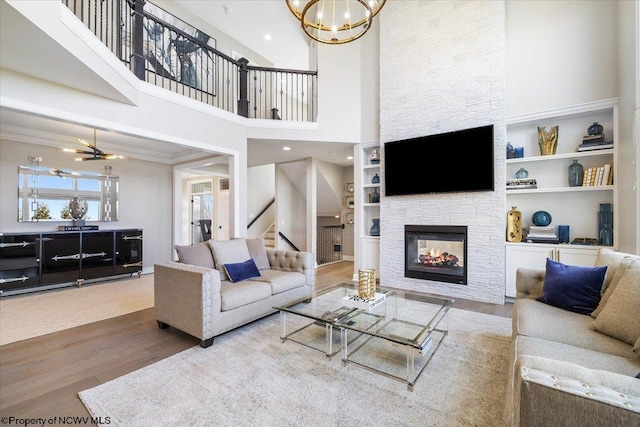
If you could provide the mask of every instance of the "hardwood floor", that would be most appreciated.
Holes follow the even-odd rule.
[[[98,385],[197,345],[199,340],[172,328],[162,330],[157,327],[153,308],[122,316],[34,338],[0,346],[0,415],[4,417],[27,418],[88,417],[89,413],[79,399],[78,392]],[[353,263],[345,261],[319,267],[316,274],[316,287],[321,288],[343,281],[352,281]],[[507,317],[511,317],[511,304],[495,305],[457,299],[453,307]]]

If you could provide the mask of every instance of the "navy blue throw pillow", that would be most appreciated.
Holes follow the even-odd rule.
[[[638,373],[635,378],[636,378],[640,379],[640,373]]]
[[[596,309],[601,297],[600,293],[606,273],[608,267],[587,267],[566,265],[547,258],[546,269],[543,286],[543,295],[536,300],[556,307],[583,314],[589,314]]]
[[[248,279],[261,276],[261,275],[253,259],[251,258],[246,261],[241,263],[234,263],[224,264],[224,267],[232,282],[237,282]]]

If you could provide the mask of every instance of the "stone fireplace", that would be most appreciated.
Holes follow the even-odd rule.
[[[405,277],[466,285],[467,281],[467,226],[415,225],[405,225]]]

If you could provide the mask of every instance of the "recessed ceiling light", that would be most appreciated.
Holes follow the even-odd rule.
[[[349,160],[353,160],[353,156],[347,156],[348,161]]]
[[[285,151],[290,151],[291,149],[291,147],[287,146],[285,146],[281,148]]]
[[[270,41],[272,38],[270,34],[265,34],[264,39],[268,41]]]

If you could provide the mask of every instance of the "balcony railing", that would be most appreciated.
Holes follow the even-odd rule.
[[[280,69],[249,65],[247,60],[243,58],[236,60],[212,47],[210,37],[196,29],[188,32],[151,13],[150,10],[162,10],[142,0],[61,0],[65,5],[140,79],[215,107],[250,118],[314,122],[317,115],[317,72]],[[165,18],[170,15],[163,11]]]

